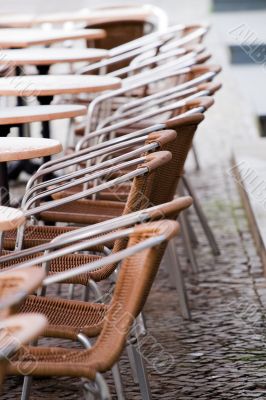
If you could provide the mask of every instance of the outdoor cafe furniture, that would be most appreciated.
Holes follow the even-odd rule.
[[[129,20],[144,21],[148,21],[159,16],[163,20],[164,24],[167,24],[167,18],[164,12],[160,9],[151,5],[141,5],[135,4],[134,6],[126,7],[122,5],[114,8],[109,6],[107,7],[96,9],[90,9],[86,8],[71,12],[53,12],[55,13],[37,15],[30,13],[19,14],[17,13],[8,13],[0,15],[0,26],[7,28],[29,28],[47,23],[52,24],[61,25],[68,22],[76,23],[93,24],[104,23],[114,21],[125,21]]]
[[[82,76],[78,75],[26,75],[28,76],[6,77],[0,78],[0,96],[5,96],[26,97],[35,96],[43,106],[51,103],[55,95],[91,93],[96,93],[108,90],[118,89],[121,85],[121,80],[118,78],[106,76],[92,76],[86,75]],[[42,133],[45,138],[50,137],[49,124],[44,124]]]
[[[107,313],[102,323],[102,329],[94,345],[92,347],[87,337],[80,332],[78,336],[80,341],[84,346],[86,350],[72,349],[65,349],[61,347],[29,347],[15,354],[7,368],[7,375],[57,376],[78,377],[86,378],[96,384],[98,394],[102,400],[110,399],[109,390],[101,374],[113,368],[119,360],[122,352],[127,344],[127,338],[131,339],[129,345],[133,354],[141,393],[144,399],[151,399],[151,393],[143,359],[138,349],[138,334],[134,328],[133,323],[142,310],[155,277],[167,244],[178,232],[178,223],[165,220],[114,232],[86,242],[87,249],[95,243],[104,243],[118,237],[130,240],[127,248],[109,256],[99,262],[88,264],[44,279],[44,286],[63,281],[84,272],[89,271],[100,265],[104,266],[113,262],[122,261],[114,291],[111,301],[106,311],[106,306],[98,304],[99,311]],[[26,377],[23,392],[29,394],[30,379]],[[84,387],[86,395],[92,390],[89,382],[85,382]],[[76,317],[80,311],[83,316],[82,303],[78,302],[76,312]],[[30,368],[28,360],[35,359],[35,368]],[[60,310],[60,299],[58,299],[58,305]],[[85,302],[84,307],[89,303]]]
[[[41,45],[45,46],[60,42],[63,42],[67,40],[78,40],[82,39],[91,40],[99,39],[105,37],[105,32],[100,29],[81,29],[73,30],[55,29],[47,30],[35,28],[31,29],[16,29],[9,28],[5,29],[0,29],[0,48],[4,49],[13,48],[28,48],[26,47]]]
[[[47,74],[49,69],[52,65],[65,63],[70,64],[84,62],[86,63],[99,61],[108,57],[108,51],[103,49],[85,48],[55,48],[51,47],[47,48],[39,48],[31,47],[33,48],[21,49],[10,49],[1,51],[0,65],[11,67],[24,67],[30,65],[36,66],[40,74]]]
[[[51,142],[39,139],[23,138],[5,138],[10,132],[11,128],[16,127],[35,122],[39,122],[48,123],[49,121],[67,118],[72,118],[86,114],[86,107],[82,106],[69,104],[69,105],[28,106],[12,107],[2,108],[0,112],[0,136],[2,136],[2,145],[0,157],[1,161],[0,166],[1,188],[2,186],[1,200],[2,204],[9,205],[9,196],[7,166],[7,162],[11,161],[28,160],[32,158],[47,156],[60,152],[62,148],[59,142],[52,140]],[[19,172],[25,167],[30,172],[34,171],[36,167],[30,164],[20,163],[11,168],[15,169]]]
[[[60,143],[56,140],[49,139],[8,137],[2,137],[1,140],[0,165],[0,177],[1,197],[0,201],[2,205],[9,205],[10,200],[9,189],[9,182],[7,166],[7,162],[13,161],[26,160],[42,157],[58,153],[62,151],[62,147]]]

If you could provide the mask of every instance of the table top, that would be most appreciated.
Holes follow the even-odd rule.
[[[17,228],[24,223],[25,219],[25,217],[22,212],[21,210],[9,207],[4,206],[0,206],[0,230],[1,232],[9,230],[12,230]]]
[[[92,62],[96,62],[108,57],[108,51],[103,49],[85,48],[28,48],[24,49],[1,50],[0,64],[7,65],[21,66],[28,65],[50,65],[58,63]]]
[[[96,93],[101,91],[117,89],[121,87],[121,79],[114,77],[107,76],[81,75],[29,75],[25,76],[9,77],[0,78],[0,95],[21,97],[26,96],[52,96],[60,94]]]
[[[52,155],[56,154],[62,151],[62,146],[60,142],[56,140],[50,139],[37,138],[25,137],[1,137],[0,162],[24,160]]]
[[[127,7],[123,6],[101,8],[93,10],[87,9],[82,9],[75,12],[59,12],[39,15],[29,14],[23,14],[9,13],[0,15],[0,26],[14,28],[28,28],[32,26],[44,23],[50,23],[61,24],[67,22],[84,22],[90,24],[95,24],[120,20],[134,19],[137,20],[147,20],[152,14],[152,7],[131,5]]]
[[[34,17],[33,24],[50,23],[78,22],[85,22],[89,25],[115,21],[129,20],[141,20],[146,21],[151,15],[151,8],[147,7],[139,7],[134,7],[110,8],[95,10],[83,9],[76,12],[65,12],[39,15]]]
[[[0,29],[0,48],[24,48],[35,45],[46,45],[62,41],[68,40],[87,39],[87,40],[100,39],[105,37],[105,33],[104,30],[98,29],[79,29],[75,30],[53,29],[49,30],[41,29],[14,29],[11,28],[7,29]]]
[[[0,135],[1,133],[1,125],[6,125],[15,126],[19,124],[35,122],[39,122],[48,121],[66,118],[71,118],[83,115],[85,115],[88,109],[84,106],[65,104],[67,105],[50,105],[24,106],[8,107],[0,109]]]

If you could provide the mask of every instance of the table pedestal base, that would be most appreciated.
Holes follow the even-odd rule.
[[[19,161],[13,161],[8,167],[8,176],[10,180],[16,180],[19,176],[21,172],[25,172],[30,175],[32,175],[37,171],[40,166],[41,165],[37,163],[30,160],[23,160]]]
[[[0,205],[7,206],[11,205],[10,204],[9,187],[8,179],[7,164],[6,162],[5,162],[0,162]]]

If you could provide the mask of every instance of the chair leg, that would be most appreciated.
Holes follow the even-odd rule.
[[[60,297],[61,296],[61,292],[62,286],[61,284],[58,284],[56,292],[56,296]]]
[[[131,369],[133,380],[135,384],[137,384],[139,383],[137,374],[135,362],[134,363],[133,351],[131,343],[128,343],[126,347],[127,353],[127,354],[129,361]]]
[[[183,183],[187,190],[189,194],[193,199],[193,204],[196,212],[201,223],[203,229],[210,245],[213,253],[215,256],[220,255],[220,251],[217,243],[213,233],[208,223],[206,216],[196,195],[194,190],[187,177],[183,176],[182,179]]]
[[[185,213],[181,213],[179,217],[179,221],[181,226],[181,233],[187,255],[188,258],[192,268],[193,273],[197,273],[198,271],[198,266],[194,252],[192,246],[190,238],[189,233],[187,222],[187,216]]]
[[[110,392],[105,380],[101,374],[100,373],[96,373],[95,381],[93,383],[89,382],[86,382],[83,387],[84,391],[85,400],[111,400],[111,397]]]
[[[186,219],[187,223],[187,226],[189,234],[190,239],[193,246],[193,247],[197,247],[199,244],[199,242],[193,227],[190,221],[189,216],[189,209],[185,210],[183,210],[182,213],[185,213],[187,217]]]
[[[103,294],[96,282],[90,279],[88,283],[88,287],[91,292],[93,293],[94,297],[94,302],[102,303],[103,301]]]
[[[192,144],[192,152],[193,154],[196,167],[196,170],[199,171],[201,169],[198,156],[197,151],[195,145],[196,144]]]
[[[173,261],[171,257],[171,252],[169,249],[169,243],[166,249],[164,256],[163,261],[168,273],[169,277],[169,283],[172,289],[173,287],[173,290],[176,286],[175,283],[175,279],[174,266]],[[171,241],[172,242],[174,239],[171,240]]]
[[[32,383],[32,376],[25,376],[24,378],[23,385],[22,389],[21,400],[28,400],[30,396],[31,387]]]
[[[125,400],[124,390],[123,387],[121,375],[119,367],[119,365],[117,362],[112,368],[112,373],[115,385],[117,397],[118,400]]]
[[[170,268],[172,272],[172,278],[179,296],[179,301],[181,313],[182,317],[186,319],[191,319],[191,315],[188,303],[186,289],[181,268],[177,253],[176,251],[174,239],[172,239],[169,243],[167,247],[167,252],[169,256],[170,266]]]
[[[121,376],[118,364],[115,364],[112,369],[112,372],[113,376],[118,400],[125,400]],[[82,333],[78,333],[77,338],[83,346],[87,349],[91,348],[91,344],[87,336]],[[86,385],[85,383],[84,388],[85,392],[87,389],[87,394],[85,393],[86,400],[91,398],[95,398],[95,393],[91,393],[91,389],[90,391],[87,386],[86,390]],[[100,377],[98,378],[99,382],[98,383],[96,378],[96,383],[98,387],[99,391],[100,391],[100,387],[98,386],[103,386],[103,387],[104,389],[104,384],[106,385],[106,384],[102,376],[99,374]],[[101,397],[100,395],[100,399],[108,399],[108,397]],[[105,388],[102,393],[106,393],[106,392]],[[109,393],[109,389],[107,388],[108,389],[108,393]],[[104,383],[102,383],[103,379]],[[94,397],[91,396],[94,395]]]
[[[152,398],[149,382],[147,373],[142,355],[141,356],[140,352],[138,348],[137,349],[138,343],[130,345],[132,346],[132,353],[136,369],[136,371],[140,388],[141,396],[142,396],[142,400],[151,400]]]
[[[136,325],[135,327],[137,336],[143,336],[147,334],[147,329],[146,324],[145,317],[143,312],[142,312],[137,316],[136,321]]]
[[[74,284],[70,284],[68,288],[68,299],[72,300],[74,296]]]

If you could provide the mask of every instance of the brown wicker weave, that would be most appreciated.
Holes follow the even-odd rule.
[[[80,215],[83,214],[82,224],[90,224],[106,220],[122,214],[124,210],[124,204],[120,202],[106,201],[101,202],[90,200],[74,202],[67,207],[67,215],[70,207],[71,211],[74,209],[76,213],[72,213],[72,222],[80,224]],[[30,227],[26,228],[24,238],[24,247],[33,247],[42,243],[40,241],[48,241],[59,234],[69,228],[45,227],[38,226],[40,227]],[[170,153],[162,153],[158,156],[159,152],[147,155],[147,163],[145,164],[149,169],[150,172],[143,177],[144,180],[148,178],[149,174],[151,174],[161,165],[169,161],[171,157]],[[16,235],[16,231],[13,230],[6,233],[4,243],[5,249],[10,250],[14,249]],[[64,212],[65,209],[63,205],[62,207],[54,209],[57,220],[62,220],[61,216]],[[173,139],[173,132],[169,132],[166,139],[160,139],[164,142]],[[138,189],[137,183],[139,179],[135,179],[133,182],[132,187]],[[90,210],[88,213],[88,208],[87,201],[90,203]],[[51,210],[52,219],[54,220],[54,212]],[[43,215],[47,215],[47,219],[49,219],[49,214],[48,212]],[[86,210],[84,214],[84,206]]]
[[[110,50],[111,49],[139,38],[143,36],[144,34],[151,33],[153,29],[153,25],[143,19],[137,20],[133,20],[115,21],[98,24],[88,26],[91,29],[104,29],[106,33],[106,37],[95,41],[95,47],[98,48]],[[88,42],[88,47],[91,47],[91,41]]]
[[[218,65],[210,65],[203,64],[199,65],[196,65],[189,68],[183,73],[176,77],[175,76],[174,85],[182,84],[183,83],[196,78],[205,74],[209,72],[213,72],[217,74],[221,71],[221,67]],[[126,134],[131,132],[137,129],[141,129],[150,125],[151,125],[151,122],[146,120],[144,122],[144,126],[142,122],[136,124],[130,127],[122,128],[116,132],[117,135],[122,134]],[[79,136],[83,136],[85,131],[85,122],[79,122],[75,129],[75,135]],[[210,95],[216,92],[220,87],[219,83],[218,86],[210,87],[207,86],[208,89],[210,89]],[[197,88],[200,90],[206,89],[206,86],[199,85]]]
[[[183,170],[185,160],[191,145],[192,140],[197,127],[204,117],[201,113],[183,118],[170,120],[166,125],[170,128],[176,130],[177,134],[175,141],[172,141],[172,146],[168,145],[164,142],[163,149],[167,146],[174,155],[167,169],[159,171],[158,175],[154,172],[150,178],[148,174],[143,177],[135,178],[132,185],[128,200],[123,210],[120,203],[116,202],[112,208],[112,202],[88,200],[80,201],[58,207],[56,209],[42,213],[41,217],[46,220],[53,221],[61,221],[90,224],[102,220],[103,211],[102,204],[105,209],[105,217],[107,212],[110,213],[110,218],[140,209],[172,200],[180,176]],[[40,240],[46,240],[48,234],[50,241],[54,236],[55,230],[59,233],[68,231],[69,227],[63,228],[46,227],[27,228],[25,234],[24,247],[31,247],[40,244]],[[207,109],[214,101],[210,98],[201,98],[190,103],[190,107],[194,107],[203,106]],[[5,243],[5,249],[13,249],[15,242],[15,232],[11,232],[6,234]],[[90,210],[97,205],[99,211],[92,218]],[[161,187],[159,181],[162,172],[166,175]],[[151,189],[154,178],[156,187],[160,189],[156,191]],[[120,210],[119,214],[114,214],[119,208]],[[161,190],[162,186],[165,190]]]
[[[49,274],[53,274],[67,270],[96,260],[100,258],[100,256],[79,254],[72,254],[52,260],[50,264],[50,270]],[[191,197],[183,197],[175,199],[171,202],[167,203],[161,205],[156,212],[147,210],[144,212],[149,213],[151,220],[155,220],[164,217],[176,219],[179,213],[191,205],[192,201]],[[90,280],[98,282],[107,278],[111,275],[116,267],[116,265],[111,264],[87,274],[82,274],[71,279],[71,283],[84,285],[87,286]],[[16,259],[8,262],[1,262],[1,268],[5,268],[22,263],[42,254],[38,253],[33,256],[22,256]],[[114,251],[122,247],[120,241],[114,242]],[[8,252],[4,253],[8,255]]]
[[[193,137],[198,125],[203,119],[203,114],[196,114],[194,115],[176,120],[176,125],[174,120],[166,124],[177,131],[177,135],[175,140],[163,145],[163,149],[170,151],[172,154],[172,159],[166,168],[161,168],[149,178],[148,177],[135,179],[130,191],[127,203],[125,205],[123,213],[131,212],[137,209],[146,208],[151,204],[155,205],[172,200],[175,193],[179,178],[182,174],[185,161],[191,146]],[[41,218],[47,221],[55,221],[81,223],[95,223],[95,218],[100,222],[102,213],[101,204],[106,205],[106,201],[100,200],[93,201],[89,200],[83,200],[72,204],[68,204],[46,212],[41,214]],[[191,102],[190,107],[198,105],[204,105],[207,109],[212,103],[212,99],[202,99]],[[99,208],[93,219],[88,213],[97,204]],[[119,203],[115,202],[115,208],[116,212]],[[111,194],[113,199],[117,194]],[[109,203],[109,209],[112,204]]]
[[[136,228],[129,241],[129,246],[139,243],[149,237],[153,237],[159,235],[164,235],[165,241],[162,245],[154,247],[150,249],[144,250],[124,260],[121,267],[112,300],[105,315],[101,332],[94,346],[88,350],[74,350],[59,348],[47,348],[29,347],[20,351],[13,357],[12,362],[8,369],[8,374],[28,374],[42,376],[66,376],[85,377],[89,379],[95,379],[96,372],[104,372],[110,369],[119,359],[125,345],[129,330],[134,320],[142,309],[148,295],[156,273],[164,248],[169,240],[176,235],[178,228],[177,222],[171,221],[161,221],[147,225],[143,225]],[[28,361],[33,357],[35,361],[35,369],[29,368]],[[79,313],[79,301],[74,312]]]
[[[110,50],[111,49],[119,46],[141,37],[145,34],[153,32],[154,27],[151,23],[142,19],[138,20],[132,20],[128,19],[123,21],[115,21],[102,23],[100,24],[90,25],[89,28],[98,29],[104,29],[106,33],[106,37],[102,39],[96,40],[93,47],[97,48]],[[116,63],[112,65],[108,66],[107,73],[111,72],[115,70],[120,69],[127,66],[132,59],[129,59],[124,61]],[[87,41],[87,47],[91,47],[91,41]]]
[[[159,206],[156,211],[149,211],[149,209],[144,211],[150,216],[150,220],[155,221],[159,219],[166,218],[175,220],[180,212],[192,205],[192,198],[188,196],[186,197],[181,197]],[[73,254],[55,259],[50,262],[49,274],[51,275],[71,269],[87,263],[89,263],[101,258],[101,256],[94,255]],[[74,278],[71,279],[71,283],[85,285],[83,286],[88,286],[90,280],[98,282],[107,278],[114,272],[116,265],[111,264],[104,267],[88,273],[78,275]],[[1,268],[6,268],[16,264],[22,263],[42,254],[36,252],[34,256],[21,256],[20,258],[6,262],[1,262]],[[121,243],[118,241],[113,243],[114,250],[121,248]],[[61,230],[66,228],[57,228]],[[3,253],[7,254],[10,252],[5,252]]]

